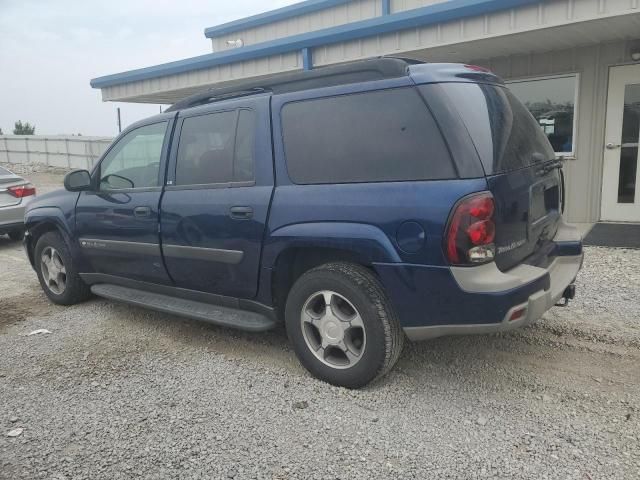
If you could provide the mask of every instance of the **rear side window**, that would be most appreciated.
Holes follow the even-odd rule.
[[[254,136],[255,124],[253,111],[249,110],[220,112],[185,118],[182,126],[178,148],[176,170],[176,185],[191,185],[224,183],[254,180]]]
[[[401,88],[294,102],[285,105],[282,110],[282,120],[285,152],[289,177],[298,184],[348,183],[421,180],[455,178],[456,174],[447,148],[434,120],[417,91],[412,88]]]
[[[495,174],[527,167],[542,162],[554,159],[555,153],[544,132],[536,120],[527,109],[507,88],[488,84],[460,83],[446,83],[443,87],[452,103],[462,118],[475,145],[487,175]]]

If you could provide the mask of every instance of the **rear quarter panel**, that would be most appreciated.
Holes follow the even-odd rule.
[[[330,246],[334,248],[343,248],[361,254],[367,235],[370,241],[366,256],[371,262],[410,263],[436,265],[445,265],[442,249],[442,236],[451,208],[460,197],[472,192],[485,190],[486,184],[485,179],[460,180],[322,185],[284,185],[277,187],[274,195],[268,227],[269,235],[266,242],[264,260],[270,262],[275,260],[280,252],[296,244],[296,236],[280,235],[283,230],[297,224],[320,224],[314,233],[317,246]],[[406,221],[413,221],[421,226],[425,234],[422,248],[414,253],[408,253],[399,248],[397,234],[399,227]],[[374,228],[361,230],[354,240],[354,228],[347,233],[340,224],[365,224]]]

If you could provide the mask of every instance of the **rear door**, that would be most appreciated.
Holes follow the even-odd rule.
[[[114,143],[92,174],[94,186],[92,190],[80,194],[76,208],[76,222],[77,236],[84,255],[91,265],[94,273],[110,275],[159,284],[171,284],[162,261],[159,242],[159,204],[164,176],[168,144],[172,123],[170,117],[149,124],[133,128]]]
[[[167,181],[161,205],[161,230],[162,248],[167,269],[176,286],[189,289],[241,298],[252,298],[256,295],[262,243],[273,187],[273,170],[269,110],[269,96],[203,106],[180,114],[171,155]]]
[[[528,258],[529,263],[544,263],[554,247],[552,240],[555,235],[561,215],[561,198],[562,192],[561,165],[541,127],[523,104],[505,87],[499,85],[475,83],[443,83],[443,89],[461,117],[472,139],[485,170],[488,186],[494,197],[496,208],[495,218],[496,224],[496,265],[504,271]]]

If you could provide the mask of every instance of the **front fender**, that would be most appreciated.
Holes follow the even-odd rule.
[[[26,229],[31,230],[44,223],[49,223],[55,225],[62,233],[68,237],[71,237],[71,230],[63,212],[60,208],[51,206],[46,207],[39,207],[31,209],[26,212],[24,221]]]
[[[39,236],[42,231],[56,230],[61,234],[69,247],[73,256],[75,256],[79,253],[76,243],[72,241],[73,236],[71,227],[61,208],[50,206],[29,209],[25,214],[24,222],[25,224],[25,236],[24,243],[26,252],[32,266],[34,265],[33,252],[35,245],[35,239]]]
[[[331,248],[351,252],[362,264],[383,263],[400,263],[401,259],[396,249],[386,234],[379,228],[368,224],[341,222],[314,222],[312,223],[294,224],[281,227],[270,233],[265,243],[263,254],[263,267],[269,269],[273,268],[278,257],[283,251],[292,248]]]

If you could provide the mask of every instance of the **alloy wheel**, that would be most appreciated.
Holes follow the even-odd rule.
[[[42,277],[48,289],[56,295],[60,295],[64,293],[66,286],[67,277],[66,272],[66,268],[62,259],[59,253],[55,248],[48,246],[42,251],[41,258],[41,271]]]
[[[314,293],[306,301],[302,309],[300,321],[304,339],[309,350],[323,363],[333,368],[344,369],[352,367],[362,359],[366,345],[366,334],[362,317],[353,305],[343,296],[333,291],[324,290]]]

